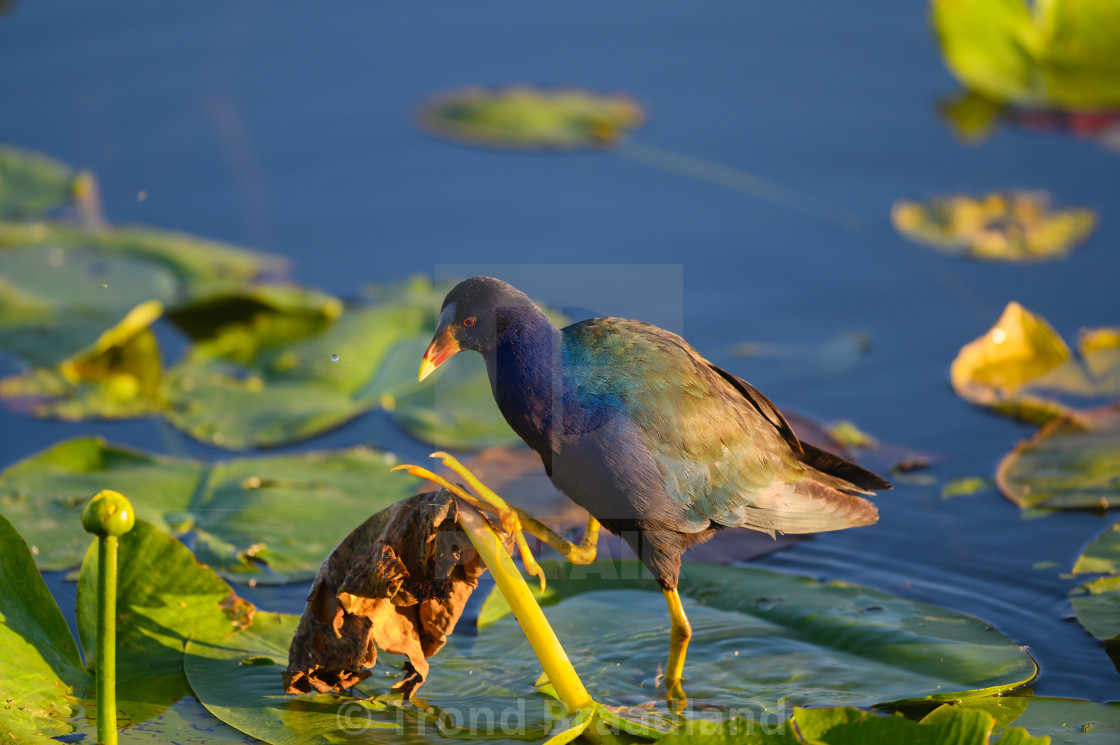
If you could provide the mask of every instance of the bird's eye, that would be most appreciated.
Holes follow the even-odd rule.
[[[469,328],[475,325],[476,321],[476,317],[468,317],[462,321],[462,325]]]

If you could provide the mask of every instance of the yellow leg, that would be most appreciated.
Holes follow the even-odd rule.
[[[692,633],[691,627],[683,608],[679,594],[675,588],[671,590],[663,590],[667,602],[671,623],[670,653],[666,669],[665,681],[669,697],[683,707],[686,700],[681,684],[686,653]]]
[[[431,457],[440,458],[443,463],[466,481],[479,496],[472,495],[463,488],[421,467],[413,465],[400,465],[392,470],[405,470],[412,475],[424,478],[446,489],[476,508],[498,515],[506,532],[513,535],[527,572],[540,580],[542,593],[546,585],[544,573],[530,551],[522,531],[528,532],[558,552],[567,560],[575,564],[588,564],[595,560],[600,526],[594,517],[589,517],[583,541],[577,545],[559,535],[526,512],[507,503],[452,456],[443,452],[435,452]]]

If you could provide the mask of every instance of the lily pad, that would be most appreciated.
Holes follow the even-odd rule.
[[[1052,509],[1107,508],[1120,505],[1120,404],[1090,410],[1072,412],[1057,417],[1046,424],[1032,437],[1022,442],[1001,460],[997,472],[997,482],[1004,495],[1023,508],[1043,507]]]
[[[28,546],[5,517],[0,514],[0,585],[5,589],[0,594],[0,654],[4,660],[5,674],[0,677],[0,726],[19,742],[52,745],[58,742],[51,737],[72,733],[74,718],[82,715],[79,700],[92,680],[83,667],[77,647],[64,618],[40,575]]]
[[[443,293],[421,277],[370,291],[379,299],[373,306],[348,306],[329,322],[314,328],[283,313],[261,316],[251,323],[240,319],[221,327],[192,347],[185,360],[168,371],[165,393],[169,406],[167,415],[172,424],[208,444],[234,449],[256,446],[277,446],[303,440],[344,423],[378,406],[412,436],[443,448],[475,449],[518,441],[494,403],[482,362],[454,366],[423,384],[415,380],[419,362],[434,330]]]
[[[1023,0],[976,0],[972,2],[932,0],[932,19],[947,67],[968,87],[994,100],[1042,109],[1097,110],[1120,107],[1120,20],[1120,8],[1110,0],[1056,1],[1029,5]]]
[[[689,715],[719,721],[747,713],[758,723],[766,713],[779,725],[791,705],[849,703],[862,706],[899,701],[944,701],[999,692],[1025,683],[1035,675],[1036,665],[1022,649],[977,619],[866,589],[759,570],[688,565],[685,601],[695,634],[689,650],[685,686],[692,699],[718,705]],[[447,646],[432,658],[429,678],[419,696],[406,703],[388,691],[403,672],[362,682],[354,699],[328,695],[283,696],[280,676],[296,626],[295,617],[271,615],[257,620],[252,628],[219,645],[197,637],[188,644],[186,670],[194,691],[216,717],[251,735],[272,743],[328,742],[345,734],[376,742],[398,739],[477,738],[541,740],[561,729],[549,699],[533,692],[541,667],[497,591],[484,604],[478,638],[450,637]],[[668,646],[668,620],[662,595],[652,580],[637,579],[642,570],[637,562],[601,562],[584,568],[550,563],[546,613],[591,693],[605,710],[665,732],[684,721],[668,710],[653,677]]]
[[[118,598],[118,721],[122,743],[159,742],[191,732],[191,743],[222,745],[245,742],[244,736],[210,717],[192,698],[183,670],[183,647],[187,633],[204,630],[217,639],[247,625],[253,607],[236,598],[225,583],[194,559],[188,548],[140,521],[121,541]],[[0,643],[7,671],[0,684],[0,726],[20,743],[51,744],[59,736],[96,738],[93,677],[83,668],[74,638],[42,579],[26,544],[8,521],[0,515],[0,579],[6,591],[0,595]],[[94,587],[97,551],[92,545],[78,587],[77,625],[89,660],[95,656],[95,628]]]
[[[154,717],[191,692],[183,670],[183,653],[188,635],[197,633],[221,640],[251,624],[255,607],[239,598],[211,569],[199,563],[187,547],[147,522],[138,519],[133,529],[119,538],[117,617],[117,706],[126,717],[119,725],[125,726]],[[90,546],[82,564],[77,591],[77,620],[83,648],[89,660],[96,658],[96,592],[98,553],[96,544]]]
[[[1108,641],[1120,641],[1120,523],[1116,523],[1090,545],[1079,558],[1073,568],[1073,574],[1101,574],[1108,575],[1090,581],[1075,590],[1071,602],[1078,619],[1096,638]]]
[[[996,731],[1006,734],[1010,729],[1021,728],[1036,737],[1049,737],[1051,745],[1111,745],[1120,739],[1120,703],[1105,704],[1076,699],[1022,696],[1013,695],[1004,697],[966,700],[956,705],[940,707],[937,711],[953,708],[967,708],[984,710],[996,718]]]
[[[1120,333],[1115,329],[1083,330],[1079,341],[1080,359],[1075,358],[1069,347],[1046,321],[1015,302],[1010,302],[993,328],[960,350],[951,367],[951,380],[956,393],[973,404],[991,408],[998,412],[1040,423],[1071,410],[1058,399],[1064,396],[1095,398],[1120,396]]]
[[[273,745],[317,745],[359,738],[364,742],[391,743],[404,741],[440,743],[460,739],[505,743],[546,740],[553,728],[553,700],[530,693],[534,673],[519,669],[531,660],[518,660],[516,664],[503,664],[502,660],[474,655],[454,636],[432,661],[432,675],[421,696],[408,701],[387,691],[398,675],[391,674],[374,685],[369,680],[356,687],[357,698],[333,694],[285,695],[281,675],[288,661],[288,647],[298,624],[295,615],[271,614],[258,618],[251,628],[220,644],[196,637],[188,643],[185,664],[188,678],[198,698],[217,718],[237,729]]]
[[[0,508],[36,548],[40,569],[65,569],[79,562],[89,541],[78,520],[84,498],[108,485],[130,498],[139,517],[188,542],[199,558],[229,580],[274,583],[311,579],[328,552],[350,532],[355,516],[392,504],[415,491],[415,481],[389,472],[390,457],[366,447],[319,453],[223,460],[208,464],[190,459],[158,456],[88,437],[65,441],[13,465],[0,474]]]
[[[138,228],[124,228],[91,232],[54,224],[36,223],[0,223],[0,350],[14,351],[33,365],[52,367],[95,343],[99,336],[139,304],[155,299],[171,310],[241,287],[260,276],[277,272],[285,266],[281,259],[179,234]]]
[[[0,219],[26,219],[40,216],[66,204],[73,198],[76,174],[70,167],[44,155],[0,144]]]
[[[950,254],[987,261],[1034,262],[1062,258],[1087,239],[1096,227],[1096,214],[1088,208],[1051,208],[1049,195],[1044,192],[1013,191],[1006,193],[991,193],[979,198],[961,195],[934,198],[924,202],[900,200],[892,207],[891,218],[896,229],[906,237]]]
[[[27,408],[34,416],[73,420],[92,418],[131,418],[154,414],[161,409],[161,356],[157,340],[149,326],[162,314],[162,304],[153,300],[142,303],[132,310],[117,324],[103,333],[91,346],[54,367],[36,367],[0,380],[0,399],[8,400],[14,408]]]
[[[754,569],[689,564],[683,571],[681,589],[694,633],[689,649],[684,686],[690,697],[753,711],[773,711],[789,705],[838,705],[867,706],[908,701],[944,701],[992,694],[1022,685],[1034,677],[1038,668],[1028,654],[989,625],[971,617],[865,588]],[[643,571],[637,562],[598,562],[587,567],[549,564],[548,592],[540,599],[552,624],[596,701],[624,705],[641,698],[653,698],[652,677],[668,648],[669,621],[661,592],[652,581],[640,579]],[[481,610],[479,624],[485,628],[474,649],[494,641],[494,654],[521,656],[528,645],[512,633],[515,624],[501,595],[493,592]]]
[[[622,94],[604,95],[571,88],[547,90],[528,86],[515,86],[502,89],[471,87],[435,95],[421,107],[417,116],[418,125],[431,135],[463,144],[503,149],[536,150],[565,150],[612,147],[620,143],[627,132],[642,126],[645,117],[643,109],[633,98]]]

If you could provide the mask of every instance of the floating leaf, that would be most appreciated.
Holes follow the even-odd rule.
[[[83,667],[77,647],[64,618],[40,575],[28,546],[5,517],[0,515],[0,619],[0,652],[7,672],[0,678],[0,725],[16,742],[55,745],[52,737],[73,732],[73,719],[80,714],[78,701],[92,680]]]
[[[19,462],[0,473],[0,508],[38,548],[38,565],[43,569],[63,569],[77,564],[89,543],[78,518],[84,499],[108,484],[130,498],[138,517],[190,542],[199,558],[224,577],[239,581],[274,583],[310,579],[331,549],[351,530],[354,516],[393,503],[415,491],[411,480],[390,472],[386,455],[366,448],[317,453],[224,460],[208,464],[189,459],[157,456],[87,437],[65,441]]]
[[[158,343],[150,327],[163,311],[159,301],[153,300],[142,303],[132,310],[116,325],[103,333],[92,345],[53,368],[39,367],[0,380],[0,397],[18,408],[29,407],[35,416],[74,420],[93,418],[130,418],[155,414],[161,407],[161,357]]]
[[[1120,395],[1120,336],[1115,329],[1083,330],[1079,342],[1081,360],[1074,358],[1068,346],[1047,322],[1015,302],[1010,302],[995,325],[986,334],[962,348],[951,365],[951,379],[955,392],[969,402],[1029,421],[1042,422],[1070,410],[1055,399],[1061,395],[1099,397]]]
[[[986,625],[970,617],[871,590],[766,571],[691,565],[686,569],[685,600],[695,635],[690,646],[685,685],[692,700],[712,702],[720,708],[698,709],[690,716],[717,721],[749,712],[752,722],[768,721],[779,726],[789,705],[848,703],[865,706],[898,699],[951,700],[1009,689],[1030,679],[1037,668],[1026,653]],[[343,734],[374,742],[493,738],[540,740],[572,726],[557,722],[549,700],[532,692],[540,667],[517,623],[503,611],[504,603],[496,591],[485,603],[478,638],[465,641],[454,636],[435,658],[421,695],[408,703],[387,691],[399,676],[368,679],[358,686],[358,699],[327,695],[283,696],[279,678],[296,625],[294,617],[270,614],[255,621],[253,627],[220,645],[194,638],[187,647],[186,670],[197,696],[217,717],[248,734],[273,743],[326,743]],[[546,613],[588,688],[610,717],[635,716],[663,732],[682,721],[669,711],[653,679],[668,645],[668,620],[662,595],[653,580],[640,580],[638,562],[602,562],[583,568],[551,563]]]
[[[1113,745],[1120,737],[1120,704],[1112,703],[1104,704],[1075,699],[1010,695],[1003,697],[965,700],[952,707],[980,709],[996,717],[997,732],[1005,739],[1014,728],[1024,730],[1037,738],[1050,737],[1051,745]],[[1028,743],[1032,741],[1021,739],[1015,742]],[[1000,742],[1006,745],[1007,740],[1001,738]]]
[[[139,304],[155,299],[171,310],[242,287],[258,276],[279,271],[284,263],[279,259],[183,235],[137,228],[126,228],[89,232],[63,226],[40,223],[0,223],[0,350],[15,351],[34,365],[52,367],[95,343],[99,336]]]
[[[1072,110],[1096,110],[1120,107],[1120,16],[1120,8],[1110,0],[1059,1],[1030,5],[1022,0],[978,0],[971,2],[932,0],[932,18],[947,66],[967,87],[997,101],[1032,107]]]
[[[380,407],[414,437],[443,448],[474,449],[518,441],[494,403],[483,365],[478,359],[453,366],[431,381],[418,383],[415,372],[436,324],[443,290],[420,278],[368,291],[378,297],[377,305],[348,307],[328,323],[314,327],[283,312],[259,316],[252,322],[236,319],[195,344],[184,361],[168,371],[165,392],[169,405],[168,420],[192,436],[215,446],[234,449],[256,446],[276,446],[298,441],[340,425],[366,411]]]
[[[426,324],[428,314],[418,308],[406,307],[348,308],[323,331],[290,342],[270,324],[235,324],[221,330],[211,339],[195,344],[185,360],[167,372],[168,420],[197,439],[226,448],[281,445],[301,440],[335,427],[378,405],[380,371],[386,356],[397,345],[414,337]]]
[[[1079,620],[1096,638],[1108,641],[1120,641],[1120,523],[1115,523],[1090,545],[1079,558],[1073,568],[1073,574],[1103,574],[1112,575],[1091,580],[1075,590],[1071,602]],[[1116,481],[1120,485],[1120,474]]]
[[[689,564],[683,572],[681,589],[694,633],[687,662],[685,688],[690,697],[760,712],[794,704],[837,704],[863,706],[906,700],[939,701],[985,695],[1022,685],[1033,677],[1037,668],[1027,653],[986,624],[971,617],[856,586],[831,583],[755,569]],[[586,567],[548,564],[548,591],[542,598],[548,617],[593,696],[600,702],[621,704],[654,694],[648,687],[668,647],[668,618],[661,593],[652,581],[639,579],[643,571],[637,562],[598,562]],[[492,593],[482,608],[476,650],[496,639],[494,653],[510,657],[528,653],[527,645],[512,633],[516,627],[500,594]]]
[[[1023,508],[1043,507],[1052,509],[1107,508],[1120,505],[1120,403],[1112,406],[1068,413],[1052,419],[1030,438],[1021,442],[1001,460],[997,472],[997,482],[1004,495]]]
[[[223,639],[251,624],[255,607],[239,598],[212,570],[200,564],[186,546],[150,524],[138,519],[133,529],[119,538],[117,614],[117,706],[127,717],[122,727],[151,718],[191,692],[183,670],[183,653],[188,635],[204,634],[213,639]],[[83,648],[88,659],[96,657],[96,622],[98,547],[91,544],[82,564],[77,591],[77,620]]]
[[[892,207],[891,218],[896,229],[910,239],[952,254],[980,260],[1026,262],[1051,260],[1064,257],[1089,237],[1096,225],[1095,212],[1086,208],[1051,209],[1049,195],[1044,192],[1013,191],[1005,193],[990,193],[979,199],[964,195],[937,197],[924,202],[900,200]]]
[[[1088,573],[1099,574],[1120,574],[1120,522],[1114,524],[1089,546],[1078,559],[1072,570],[1074,574],[1084,574]]]
[[[417,113],[419,126],[432,135],[464,144],[506,149],[523,149],[563,150],[612,147],[621,142],[627,132],[642,126],[645,112],[633,98],[622,94],[602,95],[578,89],[545,90],[528,86],[516,86],[503,89],[472,87],[437,95],[424,104]]]
[[[948,481],[942,489],[940,495],[942,499],[946,499],[969,495],[989,489],[995,486],[995,482],[990,478],[978,476],[967,476],[965,477],[956,477]]]
[[[37,217],[68,203],[74,197],[74,184],[77,174],[67,166],[44,155],[7,146],[0,145],[0,219],[23,219]]]
[[[454,637],[432,661],[432,673],[423,690],[425,696],[408,701],[387,691],[397,676],[363,682],[355,689],[358,699],[331,694],[285,695],[281,675],[287,662],[288,646],[297,628],[297,617],[280,614],[261,614],[250,629],[221,644],[195,638],[188,643],[185,666],[193,691],[214,716],[240,731],[275,745],[324,745],[357,738],[370,743],[443,743],[459,739],[511,744],[545,740],[554,729],[554,701],[531,693],[534,674],[518,668],[529,659],[504,660],[473,655]]]

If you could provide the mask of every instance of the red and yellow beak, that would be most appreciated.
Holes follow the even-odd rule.
[[[422,358],[419,370],[418,378],[421,382],[445,361],[460,351],[460,346],[452,334],[450,325],[442,325],[429,345]]]

